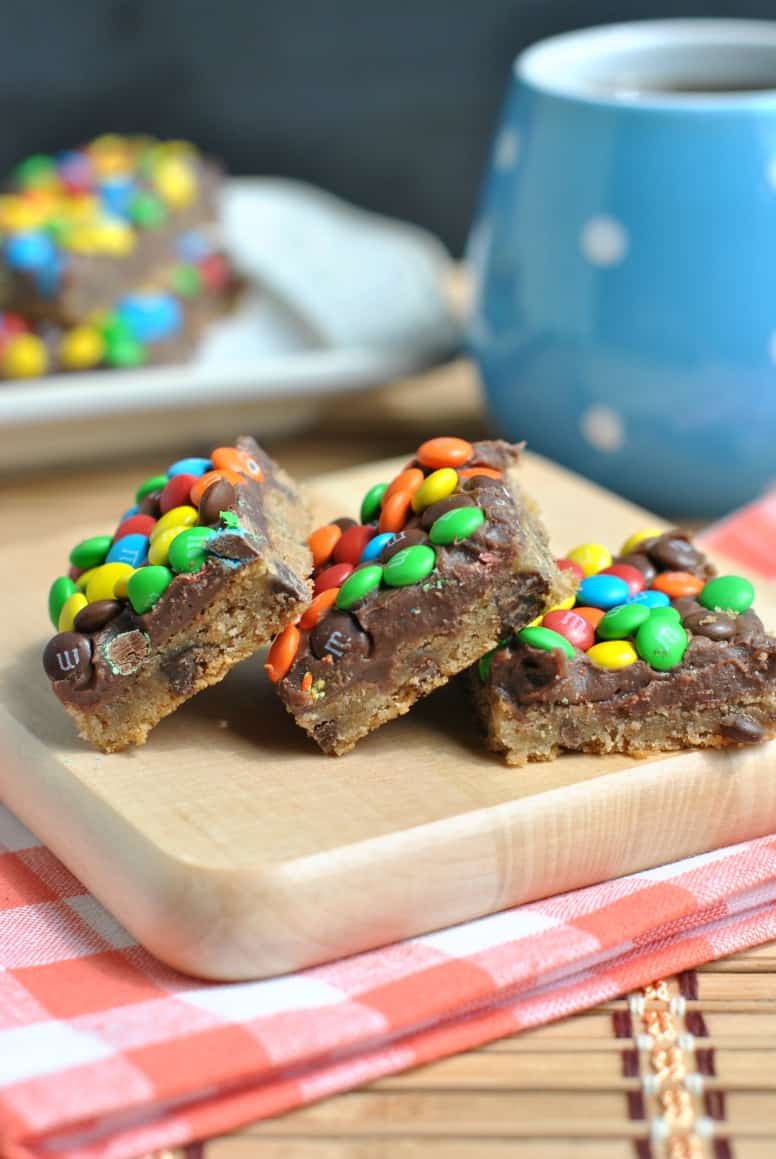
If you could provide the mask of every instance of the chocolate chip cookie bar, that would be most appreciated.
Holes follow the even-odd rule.
[[[218,168],[186,141],[160,141],[152,138],[106,135],[54,157],[37,153],[19,164],[11,176],[7,193],[0,199],[1,258],[0,307],[28,318],[68,326],[88,321],[95,312],[107,309],[116,298],[131,291],[154,272],[179,258],[179,239],[183,234],[209,226],[216,221],[221,178]]]
[[[209,458],[184,458],[142,484],[113,534],[96,535],[75,545],[70,555],[70,571],[54,580],[49,596],[49,612],[58,632],[45,647],[42,663],[56,695],[74,720],[81,736],[103,751],[112,752],[143,743],[152,727],[196,692],[221,680],[233,665],[255,652],[281,629],[297,620],[310,600],[311,555],[305,542],[310,526],[309,516],[290,479],[250,437],[239,437],[234,446],[217,448]]]
[[[491,748],[503,754],[510,766],[551,759],[564,750],[641,756],[656,751],[751,744],[776,735],[776,644],[753,609],[754,590],[749,580],[739,576],[717,576],[711,564],[684,532],[651,530],[629,537],[615,561],[602,544],[586,544],[569,552],[561,567],[576,574],[580,582],[575,601],[549,612],[482,660],[470,679]]]
[[[536,506],[523,494],[518,478],[519,447],[500,442],[471,443],[459,438],[436,438],[423,444],[407,467],[391,482],[373,485],[361,503],[360,522],[346,516],[317,529],[309,539],[314,561],[314,600],[298,621],[281,632],[270,650],[267,667],[289,712],[325,753],[341,755],[378,726],[406,712],[418,700],[469,666],[512,630],[528,622],[574,591],[576,578],[556,568]]]

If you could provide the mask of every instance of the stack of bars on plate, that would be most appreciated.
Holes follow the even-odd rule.
[[[57,633],[44,650],[44,666],[57,695],[85,737],[108,752],[141,742],[162,717],[271,639],[266,669],[288,711],[326,754],[341,755],[378,727],[410,710],[415,702],[468,669],[472,702],[479,710],[491,746],[513,764],[551,758],[562,750],[639,753],[696,746],[721,747],[759,742],[776,731],[776,646],[753,609],[754,588],[744,576],[720,576],[684,532],[658,529],[636,533],[614,559],[602,544],[586,543],[554,560],[538,509],[520,486],[520,446],[443,437],[427,440],[395,478],[373,484],[361,499],[358,520],[348,513],[311,531],[307,509],[291,482],[253,440],[245,437],[204,457],[183,459],[142,483],[115,531],[77,543],[70,555],[71,571],[54,581],[48,604]]]
[[[78,148],[52,156],[32,155],[15,168],[0,198],[0,377],[10,379],[36,378],[46,374],[186,361],[193,354],[204,327],[227,308],[236,291],[236,279],[217,237],[220,170],[187,142],[106,135]]]

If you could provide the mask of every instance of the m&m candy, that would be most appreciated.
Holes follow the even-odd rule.
[[[432,543],[438,546],[449,545],[471,537],[485,522],[485,513],[479,506],[465,506],[448,511],[434,522],[429,533],[429,537]]]
[[[572,643],[563,635],[546,627],[536,626],[525,628],[518,632],[517,638],[522,643],[541,650],[548,651],[559,649],[572,660],[577,654]]]
[[[169,568],[162,566],[146,566],[135,572],[130,579],[127,588],[127,594],[133,609],[137,614],[142,615],[152,609],[173,581],[174,577],[172,572]]]
[[[587,656],[596,666],[610,670],[618,670],[629,666],[638,660],[638,655],[630,642],[619,639],[596,644],[588,650]]]
[[[567,553],[566,558],[580,567],[585,577],[593,575],[612,565],[612,558],[610,552],[603,545],[595,543],[587,543],[577,546]]]
[[[433,571],[436,561],[436,553],[432,547],[422,544],[418,544],[405,547],[392,556],[385,565],[384,572],[384,582],[391,587],[402,587],[418,583],[426,579]]]
[[[689,642],[687,633],[680,623],[676,623],[672,618],[657,614],[650,616],[639,628],[636,637],[636,648],[641,659],[659,671],[667,671],[677,666],[683,658]]]
[[[81,370],[90,369],[100,364],[105,354],[105,341],[101,333],[95,326],[82,325],[73,328],[63,334],[59,349],[59,356],[63,366],[70,370]]]
[[[750,581],[743,577],[735,576],[720,576],[708,581],[698,596],[698,600],[706,609],[740,613],[746,612],[752,605],[754,598],[754,588]]]
[[[48,355],[45,345],[39,337],[30,333],[22,333],[11,337],[0,349],[0,370],[6,378],[35,378],[45,374],[48,367]]]
[[[350,609],[379,587],[383,576],[383,568],[378,564],[369,564],[351,573],[345,580],[339,589],[335,602],[336,607],[342,610]]]
[[[617,576],[601,573],[586,576],[580,585],[578,592],[578,599],[583,604],[607,610],[621,603],[625,603],[629,596],[629,589],[626,581]]]

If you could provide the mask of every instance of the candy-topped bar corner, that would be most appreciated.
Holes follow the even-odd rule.
[[[571,592],[577,580],[556,568],[535,505],[521,492],[517,466],[521,448],[498,441],[471,443],[458,437],[439,437],[424,442],[411,462],[392,481],[375,483],[362,498],[358,521],[348,515],[316,529],[308,540],[314,563],[314,598],[309,608],[273,642],[266,667],[290,713],[327,754],[340,755],[379,725],[408,711],[413,703],[477,660],[508,632],[528,622]]]
[[[237,290],[237,280],[216,236],[221,178],[219,168],[187,142],[107,135],[53,156],[35,155],[16,166],[0,202],[0,377],[22,379],[58,372],[137,367],[145,364],[185,360],[192,353],[202,328],[227,307]]]
[[[724,747],[758,742],[776,734],[776,640],[768,635],[752,607],[756,593],[748,578],[732,575],[718,576],[707,558],[681,530],[646,529],[629,536],[615,560],[604,545],[589,542],[571,550],[558,566],[575,574],[580,583],[576,595],[521,630],[482,660],[472,678],[472,688],[493,749],[504,754],[509,765],[551,759],[563,750],[599,753],[618,752],[638,756],[657,751],[696,747]]]
[[[49,591],[49,613],[57,633],[46,645],[42,662],[56,694],[75,721],[81,735],[106,752],[145,742],[149,729],[197,691],[220,680],[234,664],[248,656],[299,615],[310,600],[310,555],[305,542],[311,521],[292,481],[251,438],[243,435],[233,446],[216,448],[209,458],[185,458],[139,485],[132,506],[121,515],[114,533],[91,536],[72,548],[68,573],[55,579]]]

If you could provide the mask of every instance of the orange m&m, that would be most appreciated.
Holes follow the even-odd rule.
[[[236,486],[244,485],[245,481],[245,476],[230,469],[220,469],[208,472],[200,477],[191,487],[190,498],[192,504],[198,507],[202,497],[211,484],[220,479],[224,479]]]
[[[308,545],[313,556],[313,564],[316,569],[320,568],[329,560],[336,545],[343,533],[341,529],[335,524],[326,524],[312,532],[308,539]]]
[[[417,459],[425,468],[438,469],[444,467],[459,467],[464,465],[473,454],[472,444],[463,439],[455,437],[437,437],[426,441],[418,448]]]
[[[657,575],[650,585],[652,589],[663,592],[672,599],[697,595],[702,591],[705,585],[705,581],[692,573],[679,571],[667,571]]]
[[[264,472],[259,463],[246,451],[233,447],[218,448],[212,453],[211,458],[215,468],[233,471],[246,476],[256,482],[261,482],[264,478]]]
[[[278,682],[285,676],[290,669],[296,657],[300,641],[300,631],[295,625],[289,625],[277,636],[270,649],[265,667],[272,682]]]
[[[424,480],[424,473],[418,468],[408,468],[400,473],[389,485],[382,498],[381,504],[384,508],[385,503],[393,495],[399,491],[408,491],[412,496]]]
[[[304,630],[309,630],[316,626],[330,608],[334,605],[340,587],[332,587],[319,592],[313,599],[309,606],[300,618],[299,627]]]
[[[406,491],[396,491],[383,505],[378,525],[379,533],[390,532],[396,533],[401,530],[404,526],[412,504],[413,493]]]
[[[576,614],[582,616],[595,630],[603,617],[604,613],[603,609],[585,606],[576,606],[573,610]]]
[[[484,476],[499,480],[503,479],[503,472],[497,469],[485,466],[476,466],[458,470],[458,474],[460,479],[467,479],[479,476]]]

